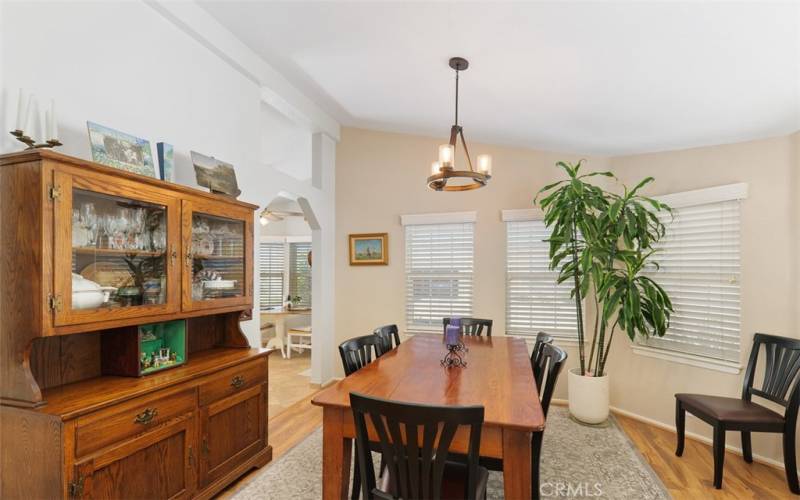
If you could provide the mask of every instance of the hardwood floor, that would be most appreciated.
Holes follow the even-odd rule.
[[[311,395],[319,389],[319,385],[310,383],[310,377],[308,373],[310,369],[310,351],[304,350],[300,354],[293,352],[291,359],[282,358],[279,353],[275,353],[271,356],[269,364],[269,391],[268,414],[270,418],[277,416],[297,402]]]
[[[726,451],[725,458],[722,490],[716,490],[713,486],[713,458],[711,446],[687,437],[682,457],[675,456],[676,437],[675,433],[620,415],[616,415],[617,420],[640,452],[647,459],[674,499],[756,499],[761,500],[787,498],[795,498],[788,488],[783,470],[767,465],[755,462],[747,464],[740,455]]]
[[[715,490],[712,485],[713,469],[713,459],[710,446],[687,437],[683,457],[675,457],[675,433],[620,415],[615,415],[620,425],[660,478],[674,499],[729,499],[733,500],[750,499],[766,500],[796,498],[788,491],[783,470],[759,463],[746,464],[740,455],[726,451],[723,490]],[[269,439],[273,449],[273,460],[277,460],[322,424],[322,408],[311,405],[309,396],[291,406],[282,413],[269,419]],[[219,498],[228,498],[251,479],[260,469],[256,469],[243,477],[221,494]]]

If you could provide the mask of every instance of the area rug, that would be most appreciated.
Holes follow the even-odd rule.
[[[541,479],[540,490],[542,497],[575,498],[633,499],[637,500],[670,498],[666,488],[611,416],[605,427],[584,426],[571,420],[565,407],[552,406],[550,410],[540,463]],[[233,495],[236,500],[270,500],[301,499],[316,500],[321,498],[322,465],[321,460],[322,437],[321,428],[316,431],[284,455],[258,472]],[[491,472],[486,497],[493,500],[504,498],[502,473]]]

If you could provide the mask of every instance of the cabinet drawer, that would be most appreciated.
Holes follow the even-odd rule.
[[[157,393],[147,397],[138,398],[128,402],[81,417],[77,422],[76,439],[76,456],[82,456],[138,434],[148,431],[173,418],[193,411],[196,406],[196,394],[194,389],[188,389],[180,392],[166,393]]]
[[[231,395],[235,394],[245,389],[264,383],[267,379],[267,364],[265,358],[261,358],[224,370],[210,377],[209,381],[201,385],[199,389],[199,401],[201,406],[225,397]]]

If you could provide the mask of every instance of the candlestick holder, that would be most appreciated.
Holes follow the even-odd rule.
[[[48,148],[52,148],[63,145],[58,139],[50,139],[43,143],[37,143],[32,137],[25,135],[24,131],[17,129],[10,132],[17,140],[27,145],[26,150],[33,149]]]
[[[468,352],[468,350],[462,341],[457,344],[451,345],[447,345],[448,352],[440,362],[443,367],[448,368],[458,368],[460,367],[467,368],[467,363],[462,356]]]

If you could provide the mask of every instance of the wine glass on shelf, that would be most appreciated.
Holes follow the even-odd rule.
[[[109,214],[100,214],[97,221],[98,227],[97,243],[97,247],[102,249],[106,249],[110,248],[110,240],[111,240],[108,227]]]
[[[127,249],[131,248],[131,218],[130,209],[126,208],[121,208],[119,211],[119,215],[117,218],[117,231],[121,237],[117,242],[120,249]]]
[[[97,213],[94,204],[89,202],[90,203],[84,203],[81,207],[81,211],[80,215],[85,232],[85,240],[84,244],[88,247],[96,245],[97,223]]]
[[[145,233],[146,211],[144,208],[137,208],[132,210],[131,224],[134,235],[134,249],[145,249],[146,245]]]

